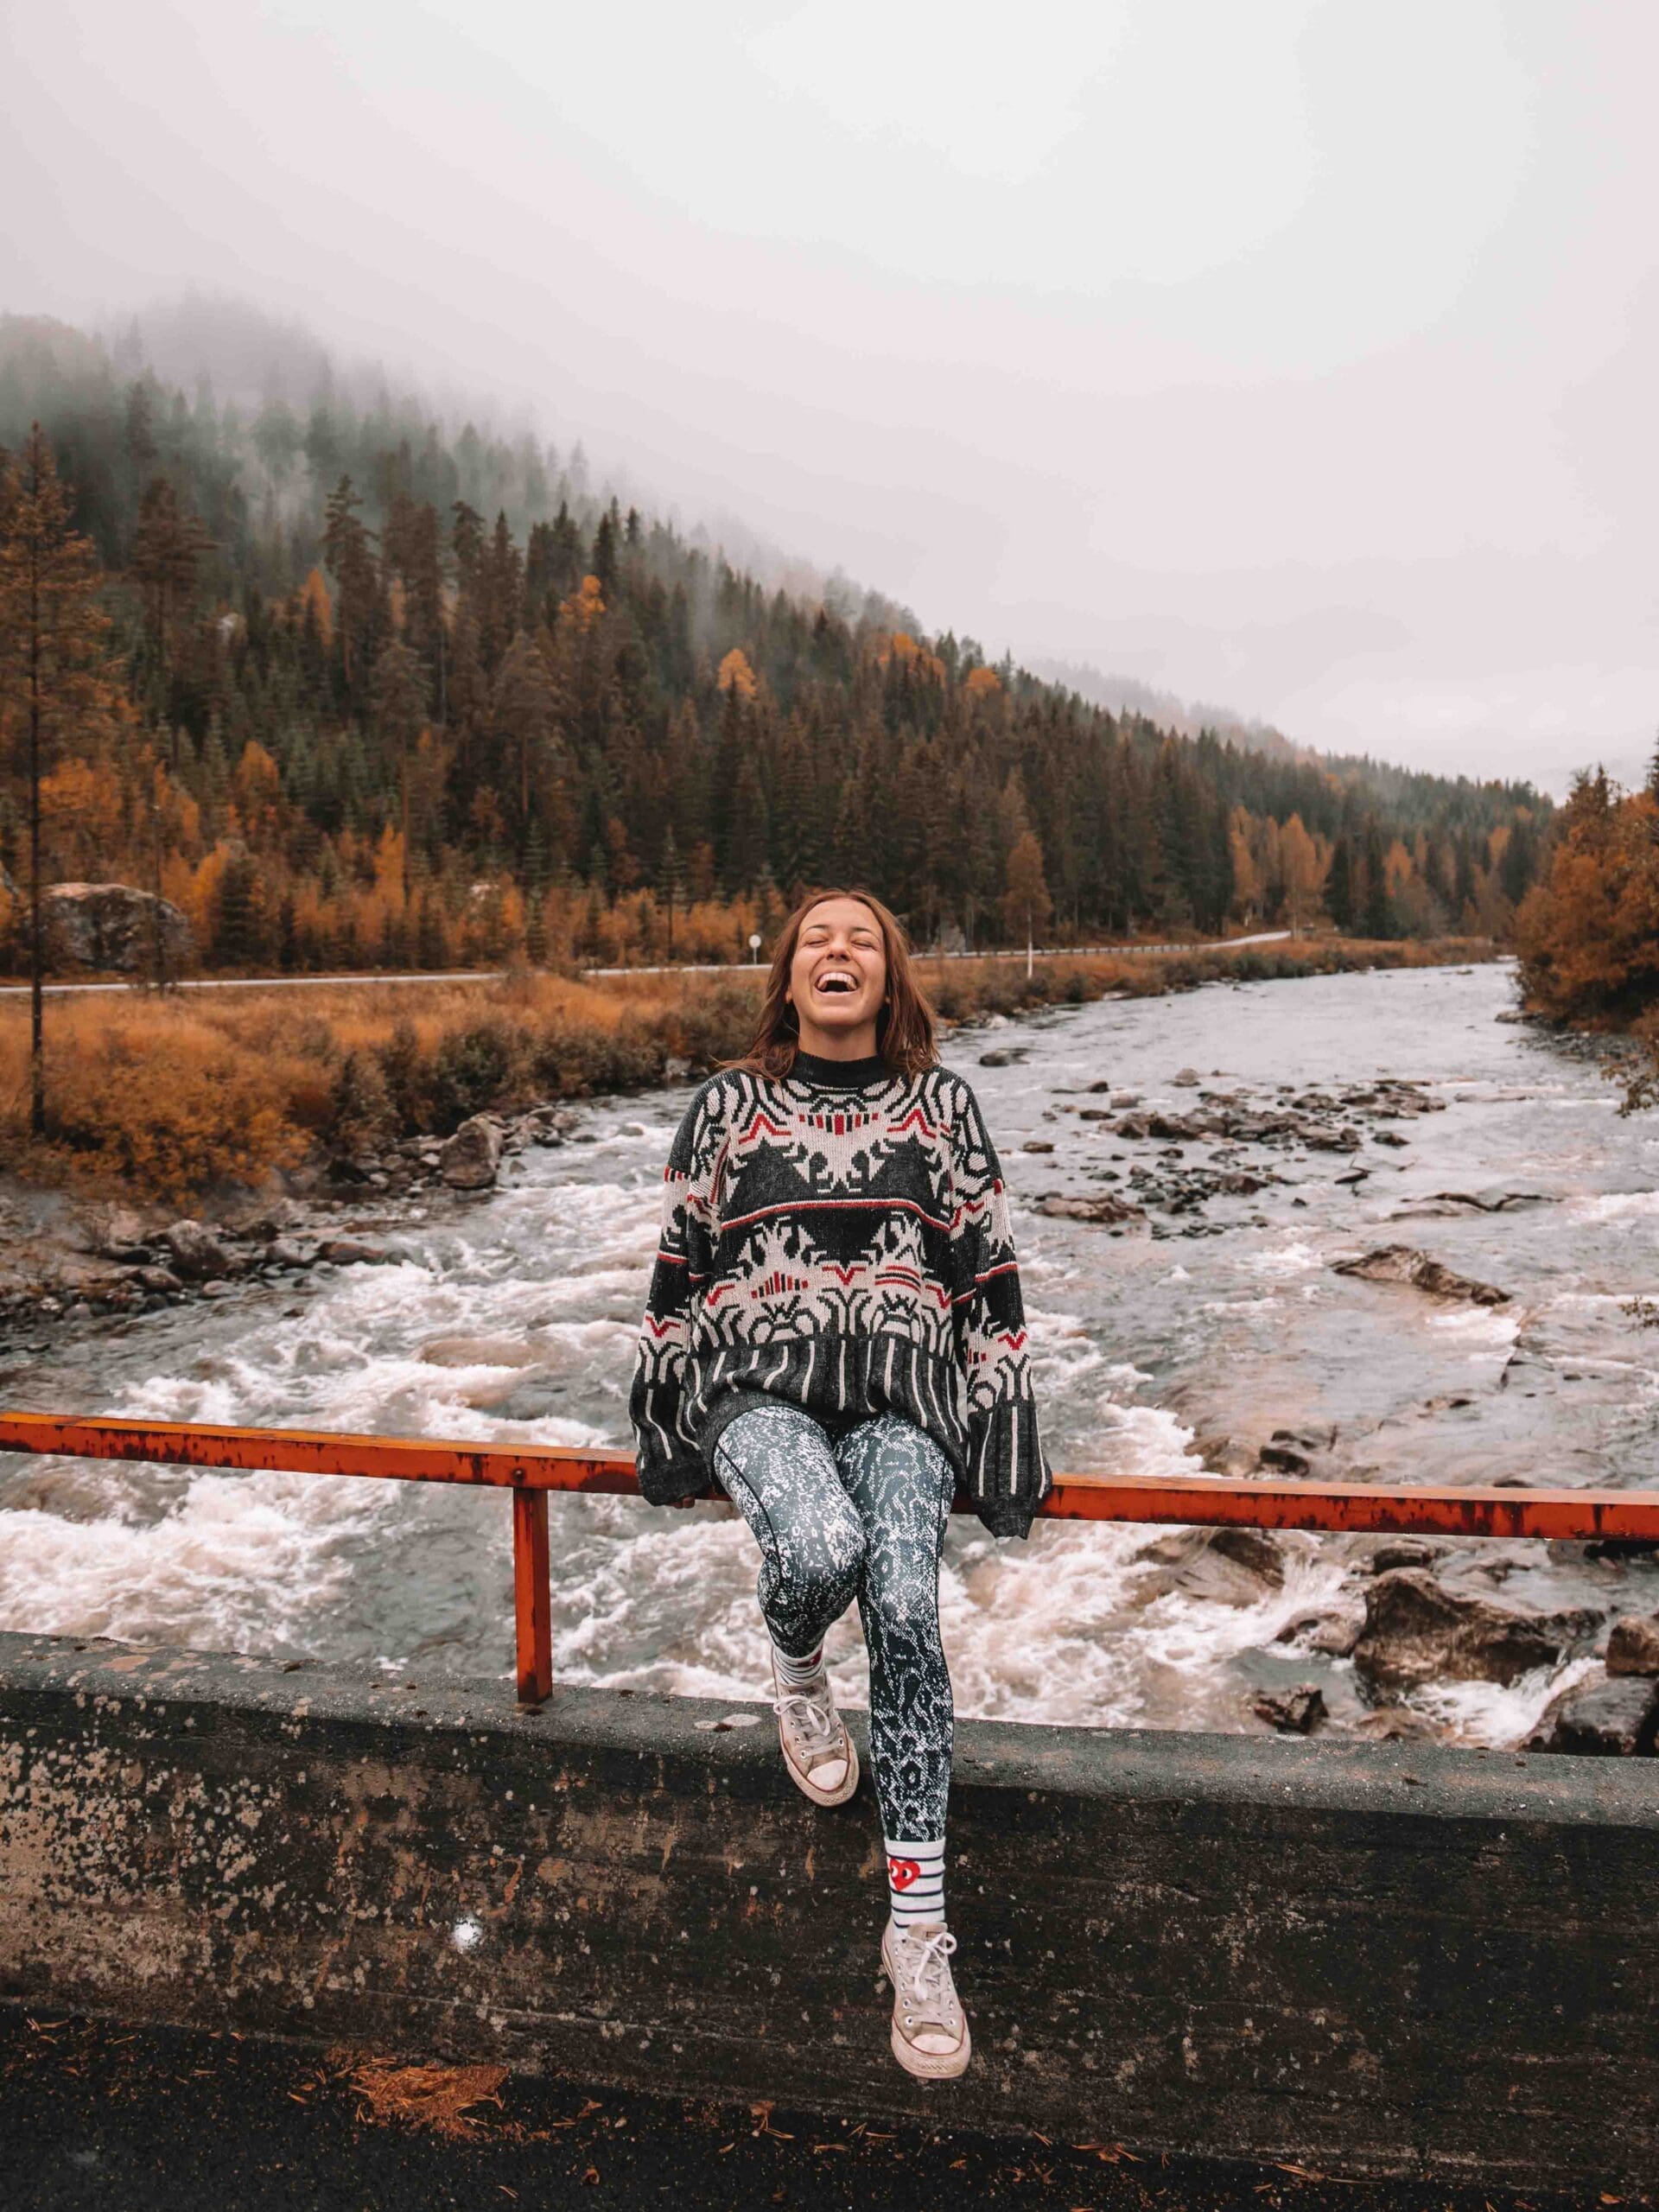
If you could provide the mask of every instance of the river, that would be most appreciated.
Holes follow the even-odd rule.
[[[1656,1292],[1659,1117],[1618,1117],[1618,1088],[1591,1057],[1499,1019],[1513,1002],[1510,971],[1496,964],[1209,988],[1182,995],[1064,1008],[948,1038],[944,1058],[976,1085],[1011,1185],[1044,1427],[1055,1467],[1151,1471],[1239,1465],[1271,1438],[1319,1473],[1396,1482],[1647,1483],[1659,1432],[1659,1338],[1625,1303]],[[32,1362],[0,1366],[0,1403],[187,1420],[622,1447],[634,1340],[655,1237],[663,1162],[686,1091],[584,1103],[569,1142],[517,1156],[494,1193],[343,1212],[396,1253],[395,1265],[346,1267],[130,1320],[86,1322]],[[511,1652],[511,1557],[505,1501],[461,1489],[0,1459],[0,1627],[377,1664],[396,1678],[505,1675]],[[1376,1546],[1355,1538],[1284,1537],[1278,1579],[1256,1577],[1147,1528],[1039,1524],[1028,1543],[996,1543],[960,1516],[947,1541],[942,1604],[959,1713],[1069,1724],[1258,1729],[1257,1694],[1316,1681],[1336,1731],[1364,1726],[1370,1703],[1351,1661],[1281,1638],[1303,1618],[1356,1613]],[[748,1699],[768,1692],[747,1529],[725,1508],[658,1512],[632,1500],[556,1498],[551,1501],[555,1674],[588,1683]],[[1429,1111],[1366,1118],[1357,1151],[1126,1141],[1098,1114],[1124,1093],[1177,1115],[1217,1094],[1254,1107],[1385,1079],[1415,1084]],[[1659,1568],[1644,1559],[1595,1560],[1578,1546],[1464,1545],[1443,1552],[1442,1576],[1526,1604],[1649,1611],[1659,1605]],[[1431,1683],[1408,1700],[1434,1732],[1475,1744],[1517,1742],[1583,1656],[1510,1683]],[[1127,1192],[1217,1158],[1283,1179],[1113,1230],[1036,1210],[1043,1195]],[[1402,1242],[1512,1294],[1506,1306],[1475,1306],[1332,1272],[1341,1257]],[[842,1695],[863,1701],[862,1649],[850,1617],[829,1647]]]

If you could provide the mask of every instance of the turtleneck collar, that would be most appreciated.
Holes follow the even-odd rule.
[[[880,1054],[853,1059],[832,1059],[798,1049],[789,1078],[815,1089],[842,1090],[868,1089],[891,1078],[893,1071]]]

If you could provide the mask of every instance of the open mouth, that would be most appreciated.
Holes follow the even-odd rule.
[[[853,995],[858,988],[857,980],[846,971],[830,971],[817,979],[814,988],[822,993]]]

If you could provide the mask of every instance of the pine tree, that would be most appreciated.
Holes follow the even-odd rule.
[[[37,421],[15,463],[0,450],[0,742],[21,749],[28,797],[29,942],[31,1000],[31,1131],[39,1137],[46,1132],[43,1003],[45,960],[41,786],[48,767],[71,734],[83,739],[111,702],[113,688],[105,653],[108,620],[99,603],[100,573],[92,543],[72,526],[70,498],[58,474],[51,448]]]
[[[189,607],[194,595],[200,558],[213,543],[192,511],[181,502],[171,483],[160,475],[152,480],[141,501],[130,563],[131,573],[143,588],[147,626],[156,644],[164,698],[174,665],[171,620]],[[176,755],[171,763],[176,774]]]
[[[337,582],[334,627],[340,654],[342,673],[348,696],[354,690],[363,657],[372,651],[378,599],[378,582],[372,550],[372,536],[359,519],[361,501],[348,474],[341,477],[327,500],[322,545],[327,563]]]
[[[395,745],[398,764],[399,814],[402,841],[402,899],[405,912],[410,905],[411,874],[410,811],[410,753],[424,719],[426,692],[425,674],[420,660],[410,646],[394,639],[383,645],[375,662],[372,687],[374,720],[380,735]]]
[[[1363,936],[1373,940],[1390,939],[1396,932],[1392,903],[1389,894],[1384,850],[1379,828],[1374,819],[1367,827],[1364,849],[1364,900],[1361,925]]]

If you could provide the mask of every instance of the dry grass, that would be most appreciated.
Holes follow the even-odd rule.
[[[35,1178],[172,1200],[226,1185],[251,1185],[319,1146],[349,1153],[419,1131],[448,1132],[473,1112],[660,1083],[671,1056],[703,1067],[741,1051],[755,1015],[763,970],[749,969],[714,975],[642,975],[585,982],[534,973],[467,985],[395,986],[361,982],[302,988],[72,997],[48,1002],[48,1142],[28,1141],[28,1003],[21,998],[0,1001],[0,1156]],[[924,984],[947,1022],[1055,1002],[1084,1003],[1112,991],[1149,996],[1224,977],[1258,980],[1386,965],[1427,965],[1490,957],[1491,947],[1467,943],[1374,945],[1327,938],[1147,957],[1054,955],[1027,980],[1023,959],[921,963]]]

